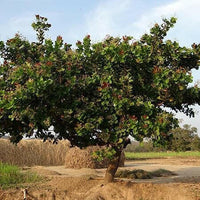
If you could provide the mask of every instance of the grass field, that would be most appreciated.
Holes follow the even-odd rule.
[[[182,158],[191,157],[200,157],[200,152],[194,151],[189,151],[187,152],[143,152],[139,153],[131,152],[125,152],[125,155],[127,160],[136,159],[140,159],[155,158],[159,158],[176,157]]]
[[[41,177],[36,174],[37,173],[32,173],[28,172],[24,173],[21,172],[19,167],[16,166],[3,163],[0,163],[0,188],[5,189],[13,186],[17,187],[15,186],[19,184],[26,183],[35,182],[41,180]]]

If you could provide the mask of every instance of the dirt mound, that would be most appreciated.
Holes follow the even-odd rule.
[[[105,185],[103,184],[103,180],[90,180],[83,178],[77,178],[57,177],[48,181],[44,184],[36,184],[38,185],[28,187],[27,192],[27,200],[78,200],[142,200],[191,200],[195,200],[199,199],[198,196],[200,187],[199,184],[180,184],[176,183],[166,184],[139,183],[123,181],[112,183]],[[6,191],[0,191],[0,200],[22,200],[24,196],[23,189],[11,189]]]
[[[191,186],[187,185],[188,186],[177,184],[161,184],[141,183],[137,184],[130,182],[117,182],[119,183],[114,183],[108,184],[104,186],[100,185],[97,186],[92,188],[92,190],[88,191],[85,196],[86,196],[85,200],[162,200],[196,200],[195,194],[191,192],[189,188]]]
[[[173,176],[177,175],[177,174],[168,170],[162,169],[155,170],[151,172],[145,170],[139,169],[135,169],[133,170],[118,170],[115,176],[120,178],[137,179],[151,179],[155,177],[166,177]]]
[[[92,157],[92,153],[96,151],[100,150],[104,147],[94,146],[90,146],[85,149],[81,149],[77,147],[74,147],[68,150],[66,155],[65,164],[66,168],[94,168],[92,169],[106,168],[109,162],[109,159],[106,159],[106,158],[99,162]],[[122,167],[124,166],[125,156],[123,151],[121,157],[119,166]]]
[[[143,170],[138,169],[136,170],[121,170],[117,171],[116,175],[114,176],[117,177],[122,178],[137,179],[151,179],[152,177],[150,172]]]

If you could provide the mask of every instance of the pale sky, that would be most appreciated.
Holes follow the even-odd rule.
[[[148,31],[153,24],[157,22],[160,23],[163,18],[168,18],[174,16],[178,18],[177,24],[175,26],[169,33],[167,37],[169,39],[178,41],[182,45],[189,47],[193,43],[200,43],[200,0],[148,0],[64,0],[0,0],[0,40],[5,40],[14,36],[14,34],[18,32],[31,41],[35,40],[35,35],[31,25],[35,18],[35,13],[48,18],[52,26],[47,35],[54,40],[57,35],[61,35],[67,43],[71,43],[74,46],[77,40],[82,40],[85,35],[90,34],[93,42],[101,41],[107,35],[117,36],[130,35],[137,39],[144,33]],[[198,131],[200,135],[200,125],[199,118],[200,114],[195,117],[190,119],[178,113],[177,117],[183,119],[183,124],[190,124],[198,128]],[[194,82],[200,80],[200,70],[193,72],[194,78]],[[195,106],[195,110],[199,113],[200,107]]]

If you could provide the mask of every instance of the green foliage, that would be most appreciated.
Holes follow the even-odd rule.
[[[36,22],[32,23],[32,24],[33,29],[37,32],[37,37],[39,42],[42,44],[45,38],[44,35],[46,30],[47,32],[51,26],[47,21],[47,18],[43,17],[41,17],[38,15],[34,16],[36,17]]]
[[[197,128],[193,127],[192,127],[189,125],[186,124],[182,127],[184,128],[177,128],[173,130],[172,129],[172,133],[173,137],[168,146],[168,149],[174,151],[199,151],[200,149],[200,139],[198,135],[197,134]]]
[[[17,186],[15,185],[19,184],[33,182],[41,180],[41,178],[35,174],[31,173],[24,173],[20,172],[20,170],[17,166],[1,163],[0,164],[0,186],[1,188],[5,188],[12,187],[13,185]]]
[[[156,143],[164,144],[169,138],[169,131],[177,126],[178,122],[171,113],[164,110],[165,107],[193,116],[193,111],[189,106],[199,102],[199,88],[188,86],[192,81],[191,70],[199,68],[200,45],[193,44],[192,48],[180,47],[178,43],[164,39],[169,29],[174,26],[176,19],[172,17],[170,20],[164,19],[161,25],[155,24],[149,34],[144,34],[138,42],[127,36],[120,38],[107,37],[104,41],[92,44],[88,34],[82,41],[77,41],[75,49],[71,49],[71,45],[64,42],[60,35],[55,41],[45,38],[45,33],[50,27],[46,19],[37,15],[33,26],[38,38],[38,42],[29,42],[21,36],[17,35],[6,42],[0,41],[0,54],[4,61],[0,67],[0,132],[3,134],[10,133],[13,143],[21,140],[23,136],[31,136],[35,132],[36,136],[41,138],[68,139],[74,145],[81,147],[92,145],[107,145],[116,152],[122,150],[129,135],[140,141],[144,138],[150,138]],[[53,126],[56,134],[52,135],[48,128]]]
[[[103,160],[105,158],[112,159],[113,157],[116,153],[114,149],[110,148],[106,148],[98,151],[94,151],[92,154],[92,158],[95,160],[99,161],[99,162]]]

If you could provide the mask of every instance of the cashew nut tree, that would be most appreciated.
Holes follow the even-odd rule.
[[[156,143],[164,144],[170,135],[170,130],[178,126],[178,122],[172,111],[179,111],[191,116],[195,115],[190,105],[200,104],[200,90],[198,85],[191,86],[193,79],[191,69],[199,69],[200,53],[200,45],[194,44],[189,48],[180,46],[178,42],[164,39],[168,32],[176,22],[176,18],[164,19],[161,25],[155,24],[148,34],[144,34],[138,41],[128,36],[120,38],[108,37],[100,42],[92,43],[89,34],[81,41],[77,41],[75,48],[64,42],[60,35],[55,41],[46,37],[45,33],[51,27],[46,18],[36,15],[36,19],[32,26],[37,35],[37,41],[32,43],[19,34],[9,40],[0,42],[0,54],[2,62],[0,66],[0,135],[10,134],[12,142],[18,143],[23,137],[35,136],[44,139],[51,138],[55,140],[66,139],[70,141],[72,146],[77,146],[82,148],[92,145],[107,146],[105,150],[96,154],[98,156],[106,156],[110,158],[105,177],[106,182],[113,181],[121,153],[127,142],[127,137],[131,135],[135,139],[140,141],[144,138],[150,138]],[[53,126],[53,133],[49,130]]]

